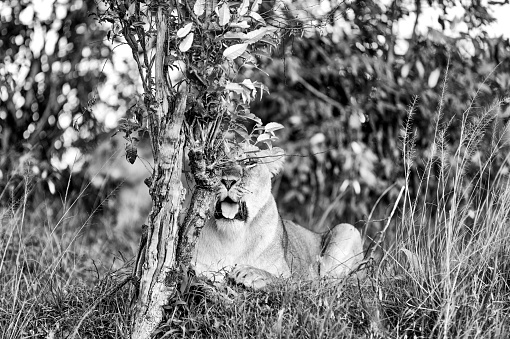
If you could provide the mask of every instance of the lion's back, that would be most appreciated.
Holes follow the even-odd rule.
[[[319,264],[318,259],[321,253],[321,235],[311,231],[289,220],[283,220],[284,235],[283,244],[285,251],[285,258],[290,268],[293,275],[313,277],[318,276]]]

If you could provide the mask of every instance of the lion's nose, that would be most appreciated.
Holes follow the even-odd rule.
[[[230,180],[222,179],[221,181],[222,183],[226,188],[228,190],[238,181],[234,180]]]

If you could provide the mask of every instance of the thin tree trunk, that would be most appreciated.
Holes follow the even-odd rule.
[[[218,177],[207,171],[206,160],[202,149],[192,149],[189,153],[190,166],[196,183],[195,189],[183,224],[179,232],[178,259],[179,263],[189,267],[195,246],[202,229],[207,221],[211,216],[211,207],[215,198],[215,188],[217,183]]]
[[[185,83],[181,84],[175,101],[171,101],[163,69],[165,54],[165,42],[167,31],[167,14],[161,5],[158,10],[157,18],[159,27],[157,39],[155,69],[156,93],[157,106],[155,112],[149,110],[150,131],[155,155],[155,166],[150,190],[153,201],[153,206],[150,216],[145,247],[139,249],[140,262],[136,262],[135,271],[139,273],[139,285],[133,321],[132,338],[137,339],[149,339],[163,318],[163,307],[175,291],[175,281],[174,277],[177,249],[179,215],[182,202],[182,184],[180,180],[182,169],[182,159],[184,143],[184,137],[182,133],[182,126],[187,96],[187,88]],[[173,112],[170,112],[173,103]]]

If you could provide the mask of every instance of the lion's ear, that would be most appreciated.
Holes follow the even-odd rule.
[[[268,157],[263,160],[263,161],[267,166],[273,177],[277,175],[283,168],[284,163],[285,159],[285,153],[282,148],[277,147],[275,147],[270,150],[267,150],[268,154],[269,153]]]

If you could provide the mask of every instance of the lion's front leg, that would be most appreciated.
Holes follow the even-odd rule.
[[[265,288],[268,285],[274,281],[275,277],[270,273],[264,270],[256,268],[252,266],[246,265],[238,265],[228,274],[228,278],[234,281],[235,283],[244,285],[244,286],[252,288],[256,290]]]

